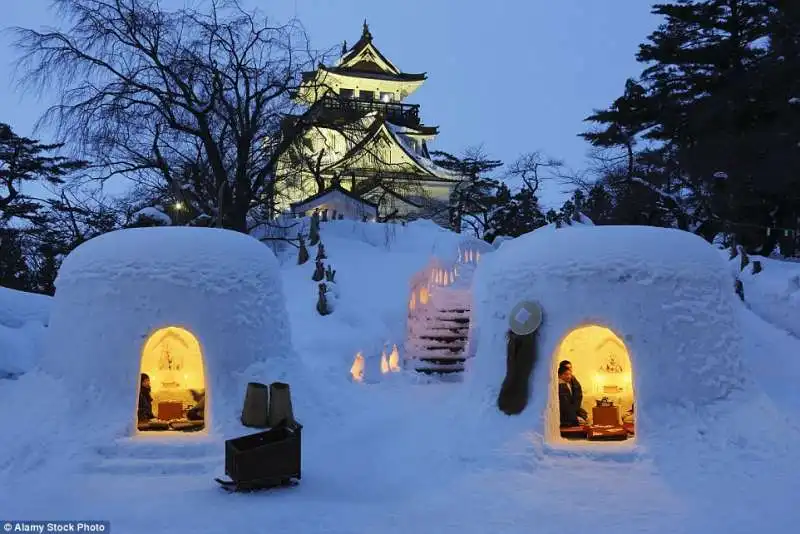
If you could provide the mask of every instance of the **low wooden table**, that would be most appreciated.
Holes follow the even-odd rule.
[[[183,404],[180,402],[159,402],[157,416],[159,420],[170,421],[184,418]]]
[[[592,425],[612,426],[616,426],[620,425],[619,406],[596,406],[592,408]]]

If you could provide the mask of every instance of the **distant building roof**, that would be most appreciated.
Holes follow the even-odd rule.
[[[337,197],[343,197],[352,202],[360,204],[366,211],[372,215],[377,215],[378,206],[375,204],[345,189],[339,184],[335,184],[312,196],[298,202],[290,204],[293,212],[306,211],[313,209],[318,206]]]

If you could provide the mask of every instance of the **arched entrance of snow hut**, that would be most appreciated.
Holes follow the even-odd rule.
[[[198,340],[192,333],[182,327],[170,326],[158,330],[149,337],[143,347],[138,387],[137,426],[138,432],[173,431],[197,431],[206,429],[206,394],[205,367],[201,348]],[[150,399],[148,403],[145,377],[150,385]]]
[[[552,358],[550,389],[547,419],[549,441],[568,440],[605,441],[614,440],[624,441],[635,438],[635,393],[633,385],[633,371],[629,352],[622,339],[608,328],[597,325],[584,325],[569,331],[559,344]],[[565,413],[570,414],[569,401],[576,408],[581,392],[583,396],[579,406],[584,410],[577,424],[562,425],[561,416],[562,396],[565,402]],[[566,367],[570,368],[570,374],[558,374]],[[573,378],[570,382],[562,380],[571,374]]]

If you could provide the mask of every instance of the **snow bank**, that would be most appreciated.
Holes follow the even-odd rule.
[[[5,287],[0,287],[0,325],[10,328],[17,328],[22,326],[29,322],[35,322],[47,326],[49,317],[52,298],[45,295],[36,294],[13,290]]]
[[[49,319],[51,300],[48,296],[18,291],[6,288],[0,287],[0,379],[18,376],[32,368],[38,360],[41,344]]]
[[[800,337],[800,264],[795,262],[778,260],[759,256],[749,256],[750,262],[740,273],[741,255],[729,260],[729,250],[722,250],[721,253],[728,262],[728,267],[733,278],[737,277],[743,282],[745,301],[752,310],[762,318],[797,337]],[[753,275],[753,261],[761,261],[763,271]]]
[[[326,222],[321,225],[327,237],[359,241],[395,253],[427,254],[426,259],[435,256],[444,261],[457,261],[458,251],[467,247],[483,253],[493,250],[492,246],[484,241],[466,234],[459,234],[438,225],[431,221],[422,219],[411,222],[405,225],[395,224],[364,223],[356,221],[341,220]]]
[[[85,434],[91,429],[119,437],[134,432],[142,348],[150,335],[162,327],[179,326],[196,336],[202,351],[207,397],[206,422],[211,434],[223,434],[237,427],[246,383],[253,378],[246,370],[256,365],[279,377],[292,367],[290,333],[278,263],[268,248],[249,236],[225,230],[198,228],[170,227],[129,229],[105,234],[81,245],[66,258],[58,275],[49,335],[41,368],[70,385],[69,414],[65,423]]]
[[[37,364],[41,350],[41,346],[47,330],[42,324],[31,322],[19,328],[9,328],[0,324],[0,379],[16,377],[30,370]]]
[[[576,327],[591,324],[607,327],[623,340],[631,357],[636,404],[637,440],[647,441],[667,427],[681,410],[691,410],[727,397],[743,385],[739,328],[733,311],[736,298],[722,262],[714,248],[695,235],[677,230],[646,227],[599,227],[583,226],[554,230],[545,228],[508,242],[482,262],[476,274],[474,299],[479,332],[478,351],[468,370],[469,393],[499,418],[504,417],[495,407],[496,397],[505,374],[505,341],[509,312],[520,300],[537,300],[544,309],[544,321],[538,334],[539,359],[533,373],[531,398],[527,410],[511,424],[550,437],[557,435],[557,405],[547,398],[555,393],[555,354],[561,340]]]

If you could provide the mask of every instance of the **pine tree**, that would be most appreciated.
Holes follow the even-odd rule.
[[[25,259],[25,250],[23,232],[18,229],[4,228],[0,228],[0,286],[23,291],[30,291],[32,287],[33,274],[30,269]]]
[[[55,292],[55,280],[60,266],[60,262],[52,247],[45,245],[40,248],[39,253],[41,261],[34,273],[35,281],[33,288],[35,292],[53,296]]]
[[[88,163],[84,161],[74,160],[58,156],[46,155],[62,148],[62,144],[43,144],[36,140],[18,136],[9,125],[0,122],[0,225],[4,226],[12,219],[40,222],[39,213],[43,206],[42,202],[26,195],[22,192],[29,183],[36,182],[57,186],[63,185],[70,174],[87,167]]]
[[[537,196],[528,189],[524,188],[506,200],[501,196],[498,200],[498,206],[491,219],[490,228],[486,233],[485,239],[491,243],[497,236],[517,237],[532,231],[547,224],[545,217],[539,205]]]
[[[461,232],[465,224],[472,228],[473,232],[480,238],[490,226],[490,220],[496,208],[507,198],[503,198],[507,190],[503,191],[503,184],[487,175],[502,166],[502,161],[489,159],[483,152],[477,149],[467,150],[465,156],[457,157],[449,153],[438,151],[432,152],[435,163],[441,167],[458,173],[464,178],[453,191],[450,200],[450,220],[451,228],[457,232]]]
[[[800,164],[798,118],[799,109],[791,109],[792,97],[798,97],[797,69],[799,25],[797,3],[784,0],[685,0],[654,5],[654,12],[665,20],[640,48],[637,59],[646,65],[638,81],[628,80],[624,94],[608,108],[587,118],[600,128],[582,135],[596,147],[620,151],[607,175],[611,184],[619,180],[634,193],[612,192],[614,219],[690,229],[710,240],[719,232],[733,234],[748,251],[771,251],[778,237],[764,232],[765,226],[792,227],[800,210],[800,199],[790,191],[797,189]],[[649,143],[646,149],[637,149],[641,139]]]

